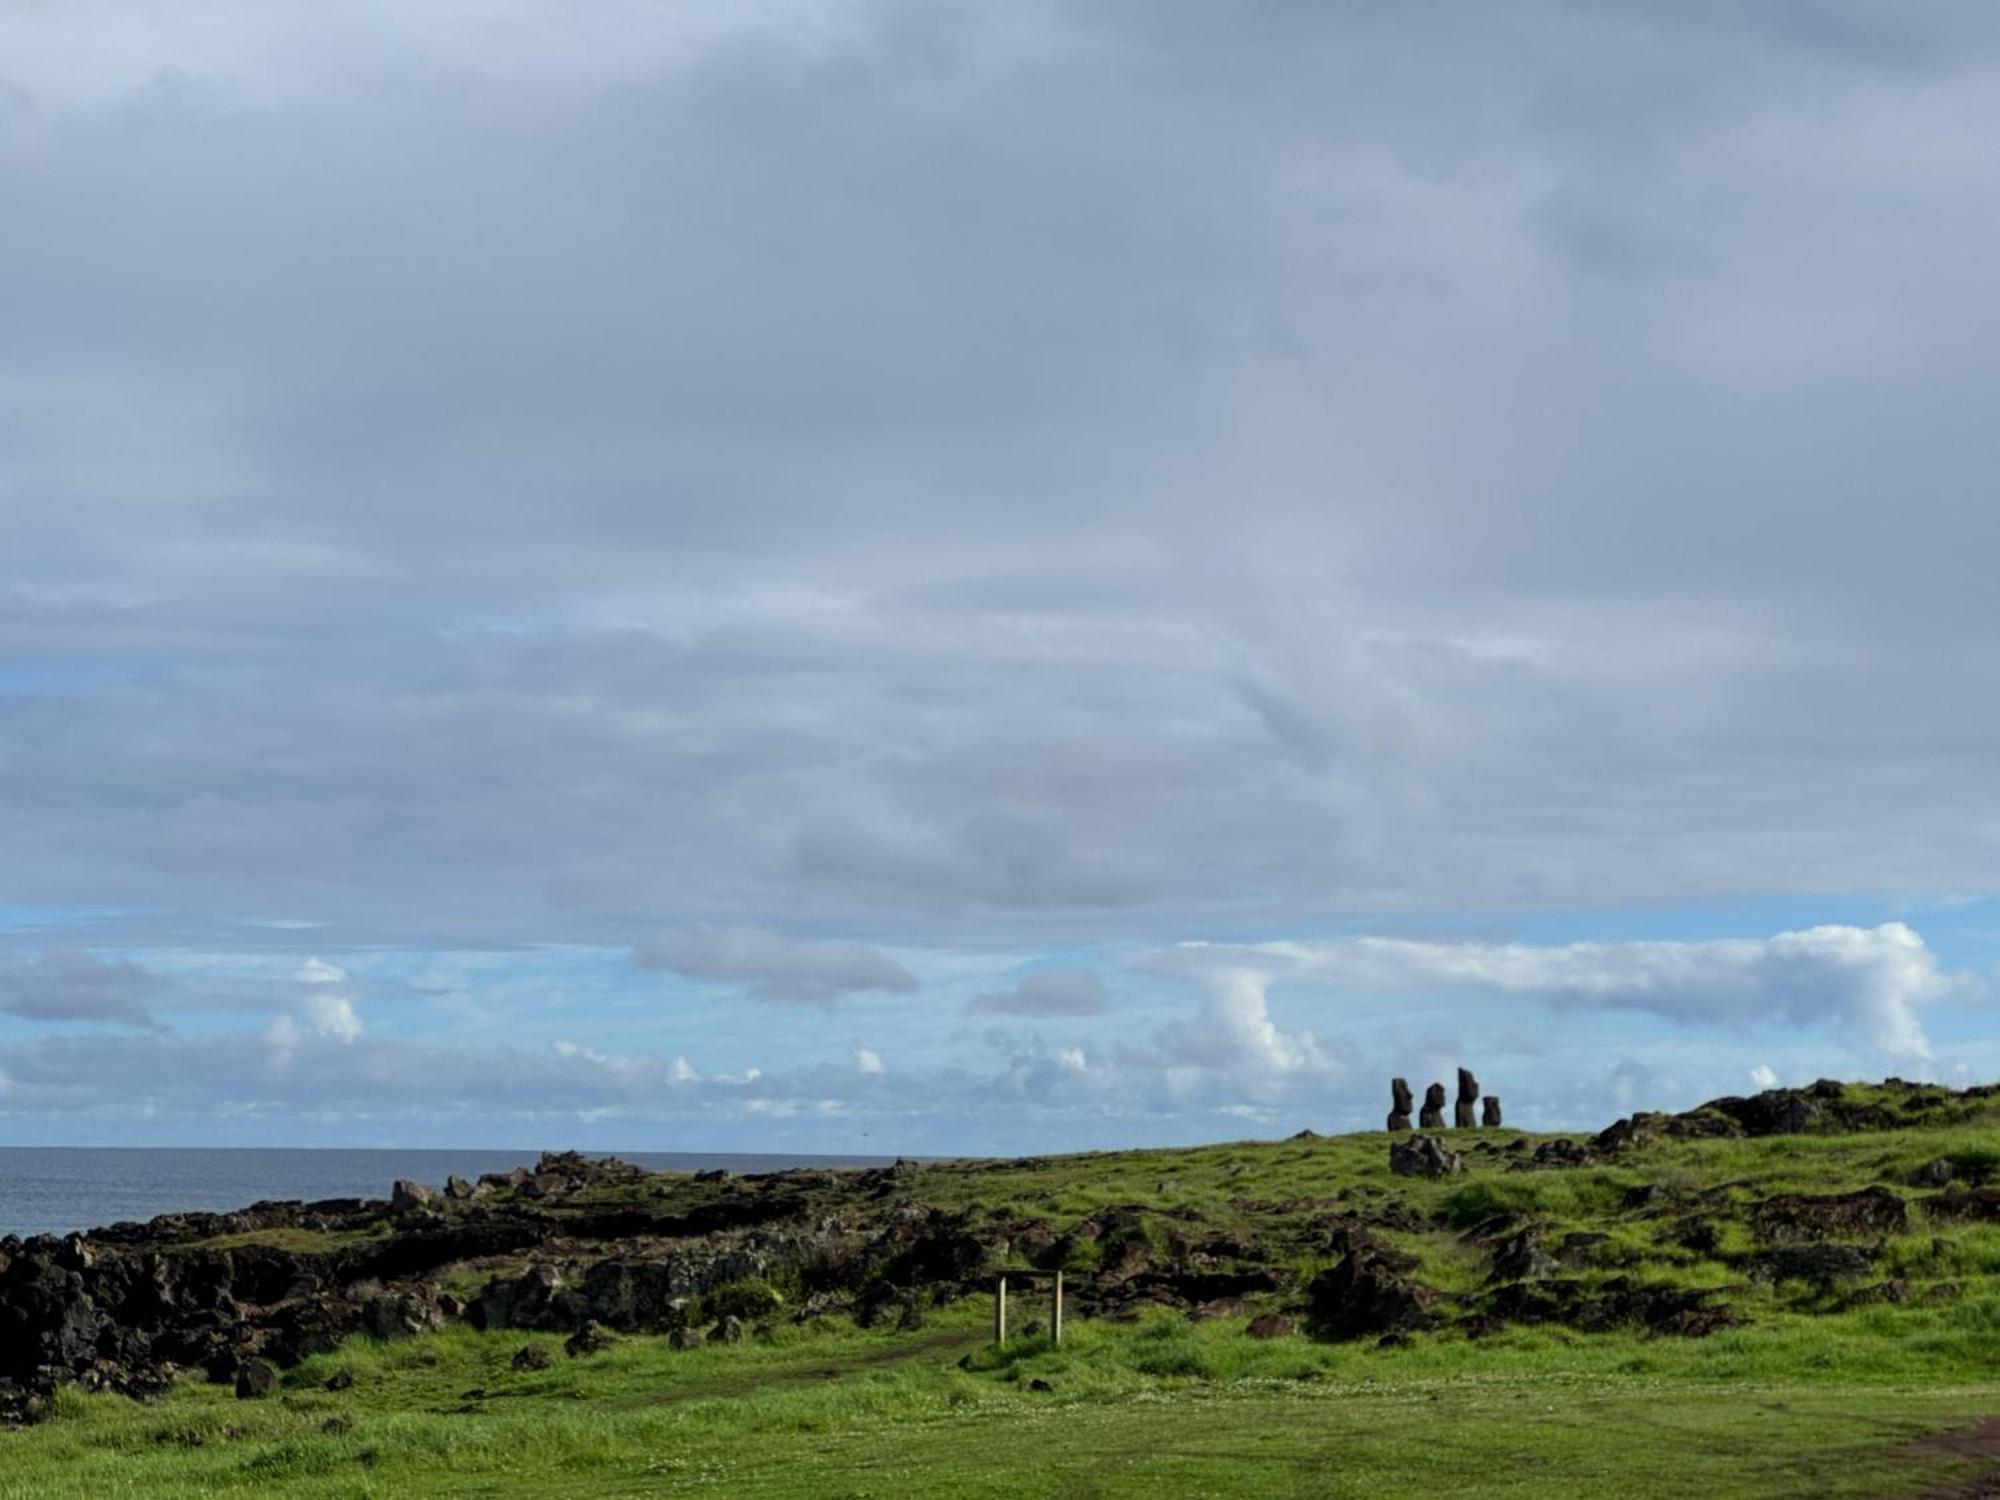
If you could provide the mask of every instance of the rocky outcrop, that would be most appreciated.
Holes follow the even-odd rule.
[[[1752,1231],[1761,1240],[1772,1243],[1796,1243],[1831,1239],[1876,1238],[1908,1228],[1908,1212],[1904,1200],[1891,1189],[1878,1186],[1850,1193],[1826,1195],[1788,1194],[1769,1197],[1751,1208],[1750,1219]]]
[[[1410,1277],[1416,1261],[1384,1247],[1363,1234],[1351,1236],[1345,1256],[1335,1267],[1317,1274],[1307,1288],[1307,1328],[1315,1339],[1340,1340],[1408,1333],[1433,1326],[1437,1320],[1434,1308],[1437,1293]]]
[[[1463,1158],[1447,1148],[1437,1138],[1418,1134],[1404,1140],[1391,1141],[1389,1151],[1389,1168],[1393,1174],[1403,1176],[1440,1177],[1458,1174],[1464,1170]]]

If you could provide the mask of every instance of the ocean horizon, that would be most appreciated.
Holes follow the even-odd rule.
[[[450,1174],[471,1178],[536,1163],[540,1150],[418,1148],[71,1146],[0,1146],[0,1236],[70,1233],[177,1212],[235,1210],[259,1201],[389,1197],[392,1182],[404,1178],[440,1187]],[[747,1174],[799,1167],[864,1167],[890,1164],[895,1157],[803,1153],[591,1152],[590,1157],[615,1156],[655,1171],[728,1170]]]

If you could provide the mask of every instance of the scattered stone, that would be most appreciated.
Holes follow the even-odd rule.
[[[553,1364],[553,1357],[545,1344],[531,1343],[523,1346],[513,1355],[510,1364],[515,1372],[534,1372],[548,1370]]]
[[[1419,1119],[1420,1127],[1426,1129],[1444,1129],[1443,1111],[1446,1101],[1446,1094],[1443,1084],[1434,1082],[1428,1086]]]
[[[920,1301],[913,1297],[904,1302],[899,1313],[896,1326],[899,1331],[908,1332],[920,1330],[925,1326],[925,1315]]]
[[[1411,1129],[1411,1115],[1414,1103],[1412,1092],[1405,1078],[1398,1077],[1391,1080],[1392,1107],[1387,1119],[1386,1128],[1391,1132],[1405,1132]]]
[[[460,1176],[452,1175],[447,1178],[445,1190],[447,1197],[456,1200],[469,1200],[475,1196],[476,1190],[472,1183]]]
[[[1477,1080],[1470,1070],[1460,1066],[1457,1070],[1457,1097],[1454,1115],[1455,1128],[1467,1129],[1474,1128],[1476,1124],[1475,1108],[1480,1092]]]
[[[330,1392],[340,1392],[352,1388],[355,1383],[355,1378],[351,1370],[343,1368],[337,1371],[324,1382],[324,1389]]]
[[[1292,1336],[1297,1330],[1292,1319],[1280,1313],[1265,1313],[1250,1320],[1246,1328],[1247,1335],[1253,1339],[1266,1340]]]
[[[1415,1135],[1406,1140],[1398,1140],[1390,1142],[1389,1165],[1392,1174],[1406,1176],[1439,1177],[1458,1174],[1464,1170],[1462,1157],[1444,1146],[1435,1136]]]
[[[570,1358],[585,1357],[599,1353],[614,1346],[619,1340],[593,1320],[589,1320],[566,1340],[563,1347],[566,1356]]]
[[[700,1329],[689,1326],[674,1329],[669,1335],[668,1342],[670,1347],[676,1350],[689,1350],[703,1347],[705,1340],[703,1333]]]
[[[707,1337],[710,1342],[733,1344],[741,1342],[744,1337],[744,1326],[740,1318],[733,1315],[723,1316],[709,1331]]]
[[[1891,1189],[1877,1186],[1850,1193],[1823,1195],[1794,1194],[1776,1195],[1756,1205],[1751,1212],[1751,1227],[1759,1239],[1774,1243],[1796,1243],[1840,1237],[1872,1237],[1905,1231],[1909,1225],[1905,1201]]]
[[[1497,1129],[1502,1127],[1502,1116],[1501,1101],[1498,1096],[1487,1095],[1482,1102],[1482,1128]]]
[[[1495,1243],[1492,1253],[1488,1284],[1536,1279],[1553,1275],[1558,1268],[1556,1260],[1543,1249],[1541,1225],[1532,1224]]]
[[[1825,1291],[1842,1282],[1856,1281],[1871,1273],[1873,1258],[1854,1246],[1822,1242],[1784,1246],[1760,1253],[1746,1264],[1752,1275],[1774,1282],[1793,1280],[1807,1281]]]
[[[407,1212],[428,1206],[434,1201],[436,1194],[431,1187],[403,1178],[393,1184],[391,1192],[391,1208],[398,1213]]]
[[[1027,1388],[1030,1392],[1041,1393],[1051,1393],[1054,1388],[1047,1380],[1037,1377],[1029,1381]]]
[[[261,1399],[277,1388],[280,1373],[270,1361],[260,1358],[251,1358],[238,1366],[233,1390],[238,1399]]]

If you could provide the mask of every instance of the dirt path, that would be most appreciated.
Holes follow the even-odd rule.
[[[1903,1451],[1912,1458],[1926,1458],[1943,1454],[1980,1460],[1987,1466],[1984,1471],[1960,1485],[1926,1491],[1917,1500],[2000,1500],[2000,1417],[1987,1417],[1970,1427],[1934,1434],[1915,1440]]]

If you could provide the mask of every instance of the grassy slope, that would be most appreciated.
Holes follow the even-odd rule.
[[[1768,1194],[1900,1183],[1917,1164],[1942,1154],[2000,1160],[2000,1130],[1976,1114],[1948,1130],[1656,1144],[1615,1168],[1515,1173],[1481,1165],[1467,1178],[1419,1184],[1387,1176],[1383,1136],[1063,1158],[1037,1163],[925,1170],[908,1183],[921,1201],[1047,1217],[1058,1229],[1103,1206],[1140,1205],[1147,1237],[1229,1230],[1281,1247],[1303,1273],[1325,1263],[1314,1216],[1401,1201],[1447,1224],[1470,1224],[1498,1207],[1611,1235],[1612,1264],[1585,1272],[1720,1286],[1751,1322],[1701,1341],[1519,1327],[1474,1342],[1447,1330],[1400,1349],[1245,1339],[1240,1316],[1196,1325],[1164,1311],[1130,1324],[1081,1321],[1060,1352],[1028,1338],[1001,1352],[984,1347],[985,1299],[938,1311],[918,1333],[864,1332],[834,1318],[733,1347],[677,1352],[648,1337],[532,1375],[512,1372],[507,1360],[529,1335],[461,1330],[398,1346],[354,1345],[292,1373],[278,1398],[252,1404],[192,1383],[152,1406],[65,1394],[56,1421],[0,1436],[0,1496],[639,1494],[692,1490],[780,1495],[1416,1494],[1441,1495],[1913,1495],[1963,1472],[1964,1461],[1902,1454],[1912,1436],[2000,1411],[2000,1228],[1924,1222],[1884,1246],[1882,1273],[1908,1277],[1913,1301],[1849,1308],[1805,1286],[1745,1284],[1741,1271],[1673,1244],[1663,1225],[1622,1208],[1626,1188],[1659,1181],[1680,1194],[1730,1185],[1716,1212],[1725,1250],[1750,1243],[1735,1210]],[[1393,1237],[1424,1258],[1423,1279],[1445,1290],[1472,1291],[1485,1272],[1485,1254],[1442,1227]],[[320,1383],[340,1366],[357,1374],[352,1390],[328,1394]],[[1948,1281],[1959,1295],[1926,1305],[1923,1290]]]

